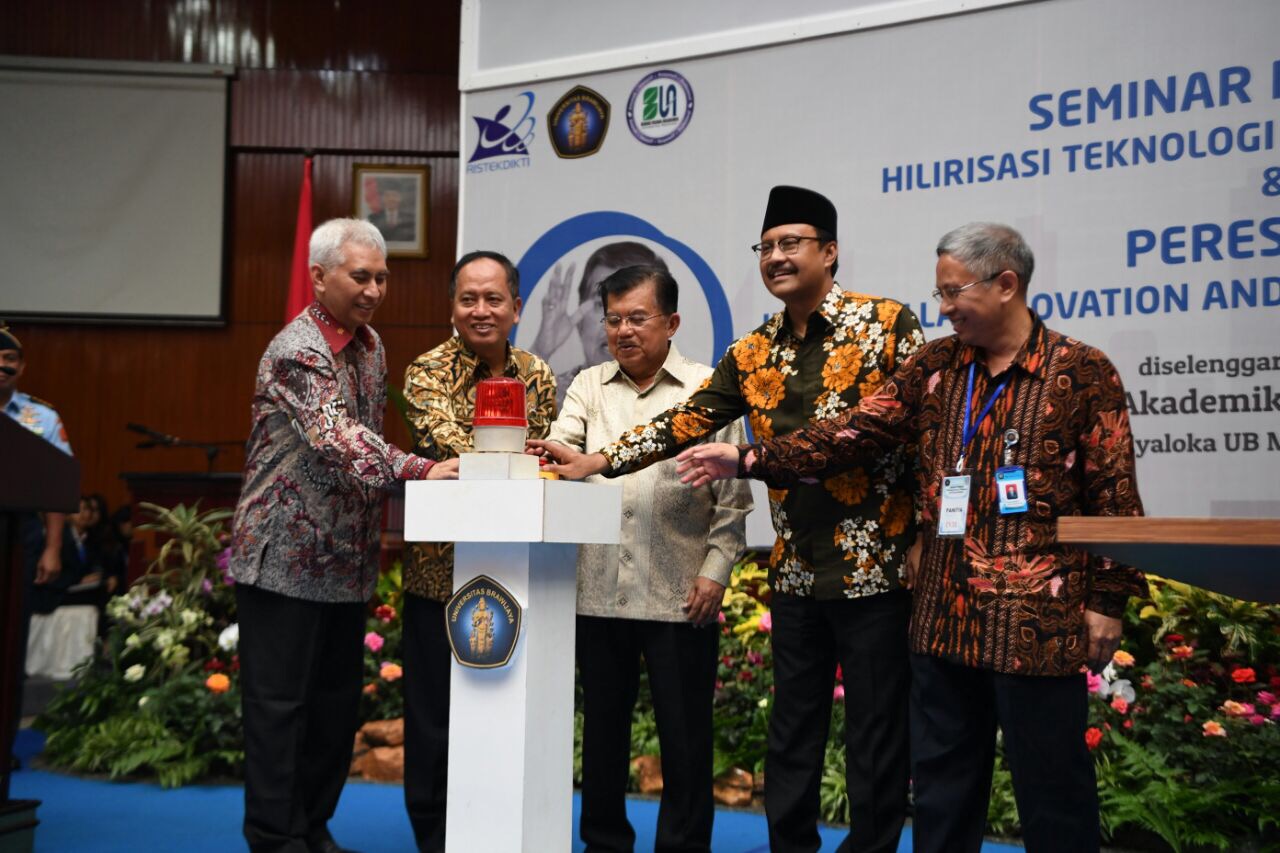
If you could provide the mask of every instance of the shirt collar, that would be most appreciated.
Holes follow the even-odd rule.
[[[474,377],[482,365],[487,366],[459,335],[454,336],[460,361],[466,374]],[[514,356],[513,348],[508,340],[506,344],[506,360],[503,375],[518,378],[519,371]]]
[[[1042,321],[1034,311],[1028,308],[1032,321],[1032,327],[1029,336],[1017,352],[1010,365],[1020,367],[1031,376],[1042,379],[1046,376],[1048,357],[1048,339],[1047,330]],[[958,363],[962,366],[966,366],[978,359],[978,349],[972,346],[962,343],[958,355]]]
[[[697,378],[691,371],[691,366],[679,351],[674,341],[670,341],[667,355],[662,366],[658,370],[651,388],[657,385],[664,375],[668,375],[681,385],[688,385]],[[633,383],[629,376],[623,371],[618,361],[612,360],[604,365],[602,380],[604,384],[620,379]]]
[[[329,347],[332,353],[336,354],[346,347],[352,339],[358,339],[368,351],[375,347],[372,336],[367,327],[361,326],[356,329],[354,334],[339,323],[317,299],[309,307],[309,314],[316,324]]]
[[[832,286],[821,303],[810,316],[816,315],[833,327],[838,326],[840,307],[846,293],[837,282],[833,281]],[[786,327],[785,322],[786,308],[771,317],[765,328],[765,334],[772,340],[776,340]]]
[[[4,411],[16,416],[20,413],[24,405],[28,403],[30,399],[29,396],[20,391],[15,389],[9,401],[4,407]]]

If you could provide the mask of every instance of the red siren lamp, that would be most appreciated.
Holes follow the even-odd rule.
[[[479,452],[501,452],[522,453],[524,446],[528,423],[526,411],[526,387],[520,380],[508,377],[482,379],[477,386],[476,401],[473,419],[473,437],[475,450]]]

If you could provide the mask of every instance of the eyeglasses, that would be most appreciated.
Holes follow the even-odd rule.
[[[796,254],[803,240],[812,240],[821,242],[821,238],[813,236],[787,236],[774,243],[759,243],[750,247],[761,259],[769,257],[776,247],[784,255],[790,256]]]
[[[617,329],[624,325],[633,328],[640,328],[648,321],[657,317],[663,317],[668,315],[664,313],[659,313],[651,315],[644,315],[634,314],[623,316],[616,314],[607,314],[601,318],[601,323],[610,329]]]
[[[936,301],[941,301],[945,298],[953,301],[957,299],[961,293],[975,286],[993,280],[1003,273],[1003,270],[985,278],[960,286],[945,286],[932,290],[932,296]]]

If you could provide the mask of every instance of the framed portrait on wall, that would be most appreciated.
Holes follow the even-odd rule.
[[[354,191],[353,216],[370,222],[378,228],[386,241],[389,257],[409,257],[424,258],[428,256],[428,220],[429,165],[398,165],[355,163],[353,169],[353,187]]]

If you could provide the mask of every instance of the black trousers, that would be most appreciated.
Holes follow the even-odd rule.
[[[238,583],[236,595],[240,633],[239,651],[245,748],[245,808],[244,833],[251,850],[302,853],[330,836],[327,828],[348,775],[357,723],[363,664],[364,603],[327,603],[308,601]]]
[[[444,603],[407,593],[403,599],[403,627],[402,644],[404,667],[403,687],[405,706],[405,771],[404,792],[406,807],[419,849],[423,853],[442,853],[445,848],[445,835],[451,663],[451,650],[448,642]]]
[[[1088,717],[1085,676],[1047,677],[1008,675],[954,664],[931,656],[912,655],[911,726],[915,792],[914,853],[978,851],[981,846],[992,779],[996,725],[1002,729],[1026,850],[1083,853],[1099,850],[1100,828],[1094,764],[1083,739]]]
[[[910,598],[903,590],[863,598],[825,601],[775,593],[772,602],[772,642],[775,695],[769,727],[765,774],[765,803],[772,852],[818,851],[819,788],[830,721],[836,664],[842,665],[844,682],[846,781],[850,812],[850,832],[838,849],[842,851],[896,851],[906,815],[909,761],[908,756],[907,701],[910,683],[907,638]]]
[[[714,817],[712,711],[718,656],[718,630],[714,625],[700,628],[683,623],[578,616],[577,621],[577,655],[584,706],[582,805],[579,835],[590,853],[633,850],[635,833],[626,816],[625,797],[630,772],[632,716],[638,693],[641,656],[645,663],[654,706],[661,753],[663,784],[655,842],[655,851],[709,851]]]

